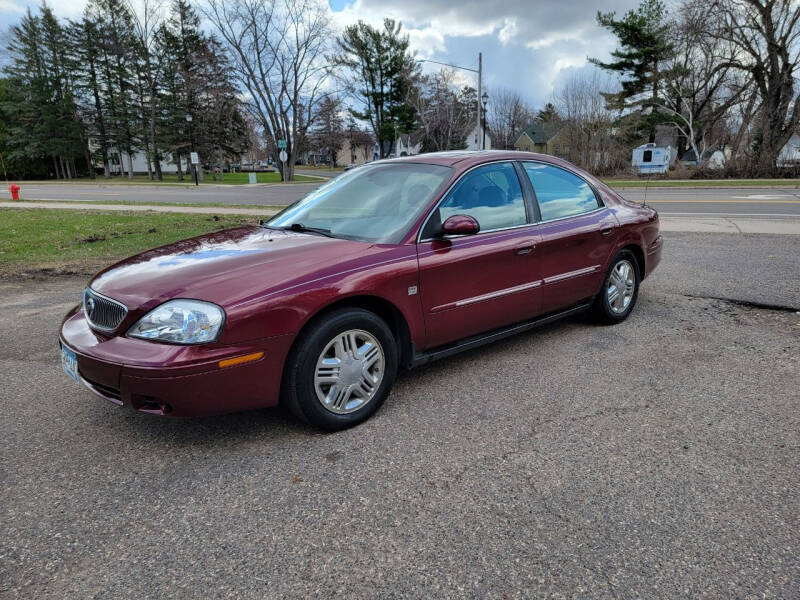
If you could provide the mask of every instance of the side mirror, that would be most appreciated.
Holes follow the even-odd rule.
[[[476,219],[468,215],[452,215],[443,222],[442,227],[442,235],[470,235],[477,234],[480,230],[480,226]]]

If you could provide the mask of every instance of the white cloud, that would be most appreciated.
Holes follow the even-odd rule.
[[[25,7],[21,5],[15,3],[10,0],[0,0],[0,12],[7,12],[5,11],[21,14],[25,12]]]
[[[614,39],[594,21],[597,9],[623,11],[636,5],[639,0],[604,0],[601,7],[593,0],[463,0],[457,4],[449,0],[356,0],[339,11],[332,12],[332,19],[339,29],[360,19],[378,27],[388,17],[401,21],[411,43],[411,48],[421,57],[467,66],[474,65],[479,50],[484,54],[485,80],[489,85],[515,88],[538,105],[548,99],[561,72],[586,65],[588,56],[605,57],[614,46]],[[468,73],[459,73],[473,84]],[[426,66],[425,71],[434,69]]]

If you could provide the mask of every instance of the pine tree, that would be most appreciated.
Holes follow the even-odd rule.
[[[6,101],[3,110],[10,124],[9,131],[13,146],[10,153],[15,157],[35,161],[48,157],[51,161],[56,177],[73,177],[77,175],[76,159],[81,157],[85,139],[72,92],[65,32],[47,5],[42,5],[40,15],[34,16],[29,10],[18,25],[11,28],[11,38],[8,48],[11,61],[4,70],[18,90],[17,101],[13,104]]]
[[[634,111],[628,118],[636,131],[642,131],[647,134],[650,142],[654,142],[656,126],[667,119],[658,112],[659,99],[663,91],[663,81],[671,74],[662,67],[673,55],[675,49],[669,40],[670,25],[667,20],[665,7],[661,0],[644,0],[636,10],[630,10],[619,20],[614,12],[597,14],[597,22],[617,37],[621,46],[612,52],[613,61],[603,62],[597,59],[590,59],[591,62],[608,71],[618,74],[622,77],[620,92],[604,94],[609,110]]]
[[[363,104],[364,109],[360,111],[351,109],[351,114],[356,118],[370,123],[381,148],[381,156],[386,157],[393,149],[393,144],[398,134],[411,132],[416,124],[417,114],[408,100],[412,82],[418,75],[419,69],[409,50],[409,37],[401,35],[401,24],[391,19],[385,19],[382,31],[361,21],[345,28],[344,34],[337,40],[339,54],[335,59],[336,64],[349,70],[352,75],[348,83],[354,96]]]
[[[89,9],[95,17],[100,35],[100,59],[101,101],[106,108],[106,123],[110,138],[118,156],[122,174],[123,153],[127,164],[128,177],[133,178],[133,155],[139,146],[138,132],[140,119],[136,100],[135,61],[134,40],[132,18],[128,6],[119,0],[90,0]]]

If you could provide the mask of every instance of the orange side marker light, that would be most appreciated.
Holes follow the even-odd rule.
[[[224,368],[258,360],[264,356],[264,351],[249,354],[219,361],[217,365],[221,368]]]

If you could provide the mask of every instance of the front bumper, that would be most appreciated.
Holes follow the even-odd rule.
[[[294,336],[286,335],[250,341],[235,345],[183,346],[164,344],[120,336],[104,337],[90,328],[81,310],[76,309],[63,321],[59,342],[76,353],[79,375],[82,383],[96,394],[116,404],[128,406],[142,412],[177,417],[200,416],[268,407],[278,403],[283,365]],[[219,368],[219,361],[263,351],[263,358],[226,368]]]

